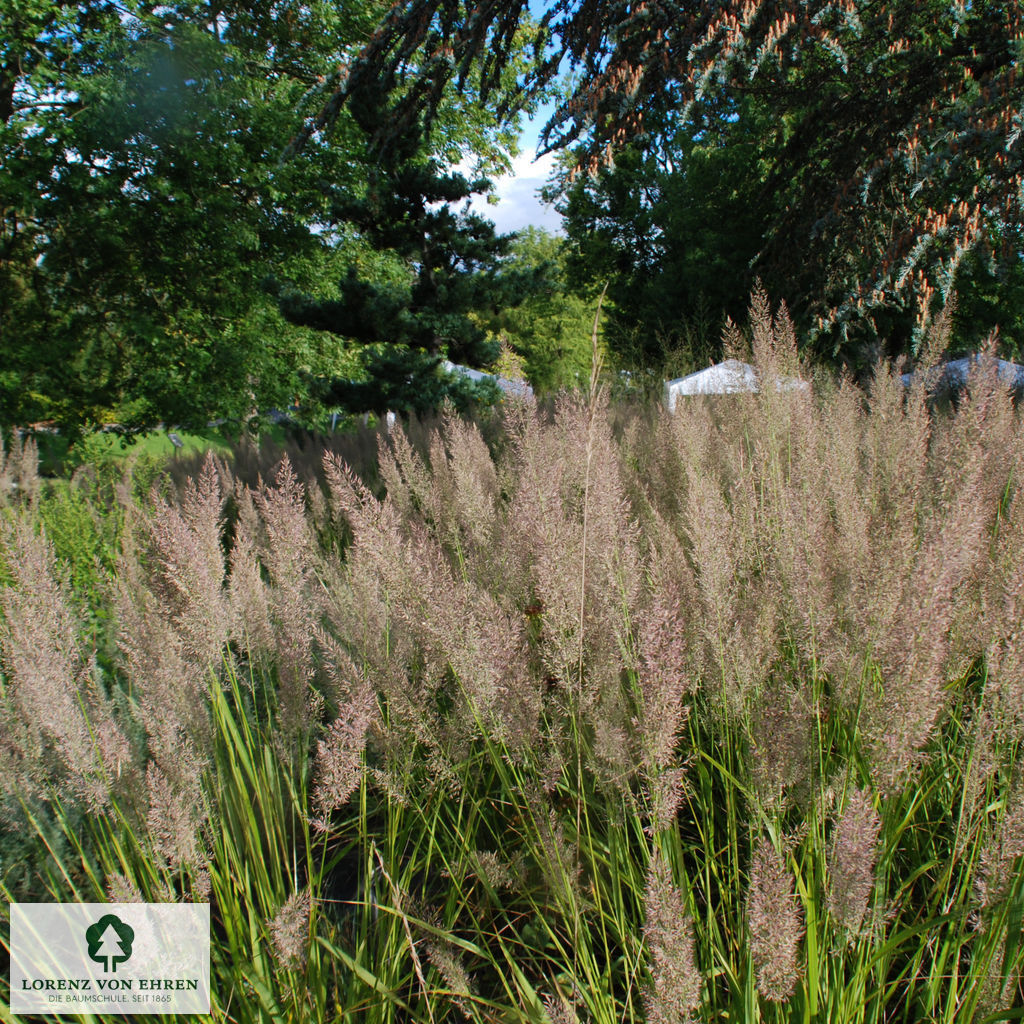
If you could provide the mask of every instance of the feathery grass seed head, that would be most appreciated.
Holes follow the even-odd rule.
[[[770,840],[763,836],[757,842],[752,855],[747,903],[747,918],[751,957],[753,961],[758,990],[770,1002],[785,1002],[792,994],[799,978],[799,951],[804,932],[802,916],[794,891],[794,879],[783,858]]]
[[[701,977],[696,965],[693,926],[684,893],[673,883],[670,866],[657,846],[650,860],[645,895],[644,939],[648,951],[651,980],[644,1001],[647,1021],[651,1024],[677,1024],[691,1019],[700,999]]]

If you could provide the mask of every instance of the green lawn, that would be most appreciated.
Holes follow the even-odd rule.
[[[70,446],[67,439],[58,434],[42,434],[35,438],[39,447],[41,472],[48,476],[66,475],[83,465],[132,458],[147,460],[176,457],[209,451],[226,456],[239,437],[236,432],[212,427],[202,432],[188,432],[181,430],[158,430],[126,439],[112,432],[96,432],[84,436]],[[278,424],[263,431],[262,436],[280,444],[286,439],[286,431]],[[170,440],[169,434],[173,434],[183,442],[179,450]]]

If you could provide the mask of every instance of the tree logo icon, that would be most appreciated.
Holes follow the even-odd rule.
[[[106,914],[86,930],[85,935],[88,946],[89,957],[94,961],[103,964],[104,972],[116,972],[116,964],[127,961],[131,956],[134,930],[114,914]]]

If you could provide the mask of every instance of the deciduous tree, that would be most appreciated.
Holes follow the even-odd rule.
[[[180,3],[164,5],[1,1],[7,9],[0,18],[0,109],[0,328],[0,420],[7,424],[52,418],[68,430],[115,417],[127,432],[161,421],[204,424],[214,416],[246,416],[254,407],[281,404],[295,387],[305,339],[277,319],[273,300],[259,291],[262,277],[285,261],[297,275],[314,262],[322,243],[309,228],[325,205],[317,182],[325,176],[344,181],[343,147],[312,144],[302,164],[278,165],[279,142],[308,96],[359,32],[324,4],[286,3],[253,7]]]
[[[534,387],[541,392],[581,386],[588,378],[592,364],[591,338],[595,303],[588,300],[586,293],[571,287],[567,264],[569,249],[568,241],[536,228],[528,228],[518,234],[509,251],[508,265],[519,272],[535,275],[535,284],[517,305],[506,304],[486,312],[481,321],[493,337],[503,340],[522,361],[522,371]]]

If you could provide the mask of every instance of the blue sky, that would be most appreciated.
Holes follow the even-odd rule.
[[[514,160],[513,173],[495,181],[495,193],[501,201],[495,206],[487,206],[483,212],[494,221],[499,232],[514,231],[531,225],[547,229],[553,233],[560,229],[561,219],[554,209],[541,203],[535,194],[546,182],[554,165],[554,158],[550,155],[534,162],[538,133],[553,113],[554,105],[546,102],[539,108],[532,121],[524,121],[520,139],[521,155]],[[547,4],[545,0],[529,0],[530,14],[538,20],[544,15]]]
[[[474,209],[494,221],[499,233],[514,231],[531,225],[543,228],[553,233],[559,230],[561,219],[552,207],[543,205],[537,196],[537,190],[545,184],[554,166],[554,157],[550,155],[535,161],[537,134],[551,114],[551,107],[544,105],[532,120],[525,122],[520,138],[521,154],[513,161],[513,173],[494,180],[495,194],[499,199],[498,205],[489,205],[484,201],[474,202]]]
[[[553,169],[555,161],[551,154],[535,161],[538,133],[555,111],[555,102],[549,101],[541,104],[532,120],[524,120],[520,138],[520,155],[514,160],[512,173],[501,178],[494,179],[494,194],[500,200],[496,206],[483,201],[473,202],[474,209],[494,222],[499,233],[515,231],[532,225],[555,233],[561,230],[561,218],[552,207],[544,205],[537,196],[537,191],[545,184]],[[529,12],[538,21],[543,17],[550,0],[529,0]],[[568,71],[564,60],[560,72]]]

